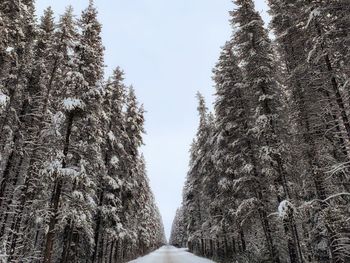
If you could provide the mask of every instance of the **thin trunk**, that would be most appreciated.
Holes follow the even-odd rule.
[[[225,258],[229,258],[230,256],[228,243],[226,235],[224,237],[224,256]]]
[[[108,263],[113,263],[113,253],[115,249],[115,240],[113,240],[113,241],[110,248],[109,259]]]
[[[269,249],[270,259],[275,263],[280,263],[280,260],[277,251],[273,242],[272,233],[268,219],[266,208],[265,200],[262,193],[262,185],[261,185],[256,189],[252,189],[252,191],[256,193],[255,194],[257,198],[261,203],[261,204],[258,209],[260,219],[263,227],[265,239],[266,240],[268,251]],[[248,147],[250,154],[251,160],[253,167],[253,171],[255,178],[259,180],[260,176],[260,175],[257,170],[257,162],[254,155],[252,146],[250,141],[248,139]]]
[[[293,211],[291,210],[289,211],[288,212],[288,217],[284,218],[283,221],[284,230],[286,235],[290,260],[292,263],[296,263],[300,262],[303,263],[303,258],[298,248],[301,245],[296,243],[295,235],[296,236],[298,236],[297,227],[296,229],[295,223],[293,219]],[[279,169],[279,174],[278,183],[283,187],[284,191],[285,199],[289,200],[291,199],[290,195],[287,181],[285,177],[285,173],[282,167],[281,161],[278,155],[277,160],[277,161]],[[283,197],[282,197],[278,194],[277,197],[278,203],[281,203],[283,201]],[[278,189],[278,185],[275,185],[276,191],[278,193]],[[300,254],[300,259],[299,257]]]
[[[210,257],[213,257],[214,253],[213,249],[214,250],[213,240],[211,238],[209,241],[209,246],[210,250],[209,253]]]
[[[54,190],[51,201],[51,206],[52,214],[50,218],[48,232],[46,236],[46,243],[44,253],[44,263],[51,263],[52,252],[55,234],[55,228],[57,219],[57,215],[59,204],[61,192],[63,184],[63,182],[61,178],[56,180],[56,184],[54,188]]]
[[[56,179],[55,185],[52,196],[50,205],[51,209],[51,215],[49,223],[48,232],[46,236],[46,242],[44,252],[44,256],[43,263],[51,263],[53,245],[55,236],[55,229],[57,221],[57,214],[59,206],[61,193],[63,184],[63,180],[60,177]],[[67,124],[67,128],[63,153],[64,157],[62,164],[62,168],[66,168],[66,159],[70,143],[70,136],[71,136],[74,114],[70,113],[68,116]]]
[[[5,204],[6,206],[5,212],[3,213],[3,217],[2,221],[3,221],[0,231],[0,236],[3,236],[5,232],[6,225],[7,223],[8,217],[10,214],[10,210],[15,198],[13,190],[10,194],[11,197],[9,199],[7,204]],[[17,176],[10,181],[12,181],[12,185],[15,187],[18,182],[19,177],[19,173],[16,173]],[[15,165],[17,166],[17,170],[20,170],[21,167],[23,162],[24,156],[21,156],[20,159],[19,164]]]
[[[236,245],[236,241],[234,236],[232,236],[232,251],[235,256],[237,252]]]
[[[63,241],[62,240],[63,247],[61,259],[60,263],[67,263],[69,258],[71,245],[74,231],[74,221],[70,220],[69,221],[65,228],[64,232]]]
[[[240,226],[239,231],[241,246],[241,252],[243,252],[243,254],[246,250],[246,243],[243,229],[242,229]]]
[[[120,247],[121,241],[118,239],[117,238],[116,245],[116,246],[114,254],[114,261],[117,263],[121,262],[119,260],[121,257],[120,251]]]
[[[97,258],[98,254],[99,244],[100,240],[101,224],[101,215],[99,210],[98,213],[96,222],[96,226],[94,240],[94,247],[92,259],[92,262],[95,262]],[[101,198],[100,200],[102,200]]]
[[[334,70],[332,66],[330,58],[328,52],[325,52],[325,48],[323,44],[321,42],[321,48],[325,55],[324,56],[324,61],[330,76],[330,82],[335,96],[336,102],[338,106],[343,124],[345,128],[348,138],[349,141],[350,139],[350,126],[349,119],[347,115],[345,104],[339,89],[339,85],[336,79]],[[318,23],[316,23],[316,29],[319,36],[320,37],[322,37],[322,32],[320,27]]]
[[[272,262],[279,263],[280,263],[280,260],[277,251],[273,242],[272,233],[270,225],[268,219],[265,206],[262,206],[262,207],[258,209],[260,218],[263,228],[265,237]],[[261,195],[260,192],[259,195]]]
[[[216,254],[215,252],[217,258],[218,256],[219,258],[220,243],[217,235],[216,239],[215,244],[216,242]]]
[[[105,241],[104,236],[102,236],[101,241],[100,250],[98,254],[97,261],[97,263],[102,263],[103,261],[103,252],[105,244]]]
[[[1,137],[5,134],[4,130],[6,125],[9,121],[9,117],[11,113],[11,109],[15,108],[15,104],[16,100],[15,97],[20,89],[19,90],[18,86],[24,74],[24,66],[22,62],[21,65],[18,71],[19,72],[15,72],[9,74],[12,75],[16,75],[17,77],[14,83],[9,82],[5,83],[5,88],[9,88],[9,94],[10,100],[5,111],[5,116],[4,120],[0,123],[0,142],[3,141],[4,141],[4,143],[6,138]],[[15,62],[18,63],[18,61]]]

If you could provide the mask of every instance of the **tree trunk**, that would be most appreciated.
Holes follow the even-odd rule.
[[[6,207],[5,211],[3,214],[2,225],[0,231],[0,236],[2,236],[4,235],[7,222],[10,211],[13,203],[16,197],[14,196],[15,192],[16,191],[12,191],[9,195],[10,195],[10,197],[7,204],[5,202]],[[19,172],[15,172],[16,176],[10,180],[10,183],[13,185],[14,189],[17,184],[19,179]],[[19,162],[19,164],[15,165],[17,168],[17,170],[20,170],[23,162],[24,156],[21,156]]]
[[[239,228],[239,232],[241,244],[241,252],[243,252],[243,254],[246,250],[246,245],[244,233],[243,229],[240,227]]]
[[[109,255],[109,259],[108,263],[113,263],[113,254],[115,250],[115,240],[113,240],[113,241],[110,248]]]
[[[51,213],[52,213],[50,218],[48,232],[46,236],[46,242],[44,252],[44,256],[43,263],[51,263],[52,252],[55,234],[55,228],[57,219],[57,214],[59,206],[61,193],[63,184],[62,178],[58,177],[56,180],[55,185],[52,196],[50,205],[51,209]],[[62,164],[62,168],[66,168],[66,160],[65,160],[67,156],[70,143],[70,136],[71,136],[74,114],[70,113],[68,116],[67,124],[67,128],[63,153],[64,157]]]
[[[265,206],[263,206],[259,208],[259,212],[260,218],[262,224],[265,237],[272,262],[276,263],[280,263],[280,260],[277,251],[273,242],[272,233],[268,220],[267,214],[265,208]]]
[[[63,241],[62,240],[63,247],[61,259],[60,263],[67,263],[69,258],[70,250],[73,236],[74,226],[74,221],[70,220],[69,219],[68,223],[65,228],[64,232]]]
[[[234,236],[232,236],[232,251],[235,256],[237,253],[236,245],[236,241]]]

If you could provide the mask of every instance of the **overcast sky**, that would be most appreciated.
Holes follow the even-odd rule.
[[[167,236],[169,236],[172,222],[176,209],[180,206],[182,197],[182,190],[188,166],[189,156],[188,152],[190,144],[195,134],[198,123],[195,94],[198,90],[207,97],[208,107],[212,108],[214,88],[211,78],[211,71],[219,55],[220,48],[231,35],[228,12],[234,8],[231,0],[95,0],[95,4],[98,8],[100,21],[103,25],[103,41],[106,48],[105,54],[106,76],[117,66],[123,68],[126,74],[126,83],[134,86],[139,99],[143,103],[146,110],[146,129],[144,153],[147,161],[147,166],[152,188],[162,215]],[[37,12],[40,16],[44,8],[51,6],[57,15],[64,12],[65,6],[72,5],[78,17],[82,9],[87,6],[89,0],[37,0]],[[267,20],[266,5],[264,0],[255,0],[258,9]]]

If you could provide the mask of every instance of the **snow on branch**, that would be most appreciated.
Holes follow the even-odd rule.
[[[295,209],[294,205],[289,201],[288,200],[284,200],[279,204],[278,209],[278,215],[281,219],[285,219],[286,218],[290,215],[294,213]]]
[[[325,203],[335,198],[345,196],[350,196],[350,193],[346,192],[342,192],[344,193],[340,193],[332,195],[323,200],[319,199],[315,199],[308,202],[304,202],[306,203],[300,207],[302,207],[306,205],[310,205],[316,202]]]
[[[7,102],[8,104],[9,98],[9,97],[2,93],[0,93],[0,107],[6,106]]]
[[[307,23],[305,27],[308,28],[310,24],[314,19],[315,18],[321,15],[321,13],[320,9],[316,8],[318,9],[315,9],[310,13]]]
[[[63,105],[64,109],[69,111],[79,108],[83,108],[84,104],[80,99],[71,98],[67,98],[63,100]]]

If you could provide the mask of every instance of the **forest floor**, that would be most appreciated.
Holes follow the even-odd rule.
[[[172,246],[163,246],[163,247],[144,257],[135,260],[128,263],[216,263],[210,260],[198,257],[190,253],[185,249],[179,249]]]

